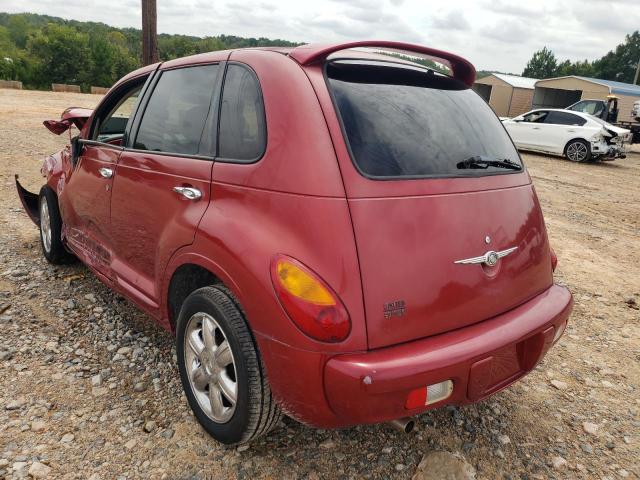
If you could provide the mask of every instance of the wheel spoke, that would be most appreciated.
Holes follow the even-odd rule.
[[[195,387],[199,390],[204,391],[209,380],[209,377],[202,366],[198,366],[191,374],[193,383]]]
[[[205,346],[198,334],[198,330],[192,330],[188,337],[188,343],[189,347],[195,356],[199,357]]]
[[[209,385],[209,399],[212,412],[214,417],[219,419],[223,417],[224,411],[224,405],[222,401],[221,391],[216,384],[213,383]]]
[[[202,336],[204,343],[204,347],[211,348],[215,347],[215,339],[214,332],[216,327],[210,317],[204,316],[202,320]]]
[[[229,344],[227,340],[225,340],[218,346],[214,353],[215,357],[216,364],[220,367],[225,367],[228,365],[233,363],[233,359],[231,351]]]
[[[227,373],[223,371],[219,374],[218,381],[218,385],[220,389],[229,402],[233,405],[235,405],[237,398],[237,383],[232,380],[227,374]]]

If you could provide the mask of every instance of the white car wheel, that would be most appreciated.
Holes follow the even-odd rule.
[[[586,141],[577,139],[572,141],[568,143],[565,149],[565,154],[568,159],[575,162],[583,162],[588,161],[591,157],[591,153],[589,144]]]

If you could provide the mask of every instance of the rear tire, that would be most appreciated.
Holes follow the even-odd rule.
[[[587,162],[591,160],[592,156],[590,147],[589,143],[583,140],[579,139],[574,139],[567,144],[565,148],[565,156],[570,160],[576,162]]]
[[[267,433],[277,425],[282,415],[280,410],[272,396],[265,370],[254,340],[239,305],[229,290],[222,286],[211,286],[198,289],[189,295],[182,305],[177,323],[176,349],[181,380],[188,402],[200,424],[217,441],[229,445],[245,443]]]
[[[61,235],[62,231],[62,221],[59,210],[57,197],[50,187],[46,185],[41,188],[39,197],[40,237],[43,254],[46,259],[49,263],[58,265],[72,263],[76,261],[76,257],[67,251],[64,246]]]

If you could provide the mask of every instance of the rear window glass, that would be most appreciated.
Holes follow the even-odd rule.
[[[137,136],[133,147],[139,149],[171,153],[194,155],[199,153],[200,142],[210,108],[214,87],[220,67],[214,64],[170,70],[163,72],[150,98],[141,121]]]
[[[334,61],[327,65],[328,83],[337,108],[354,162],[363,175],[379,178],[477,176],[490,174],[517,173],[521,167],[520,158],[507,133],[489,106],[473,91],[464,84],[453,79],[424,69],[367,61]],[[470,166],[469,159],[479,159]],[[510,167],[500,166],[506,160]]]

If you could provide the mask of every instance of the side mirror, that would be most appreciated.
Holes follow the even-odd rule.
[[[516,117],[512,119],[515,122],[523,122],[524,120],[524,118],[522,117]]]

